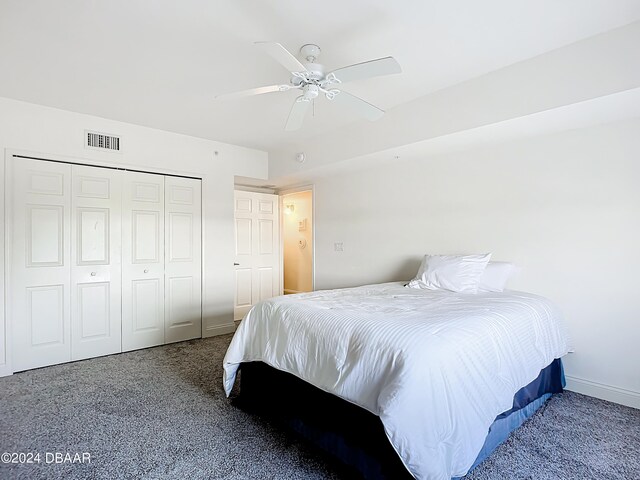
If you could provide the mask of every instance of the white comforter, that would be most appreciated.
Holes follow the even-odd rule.
[[[388,438],[410,472],[418,479],[448,479],[466,474],[480,451],[490,426],[497,415],[511,408],[514,393],[536,378],[542,368],[569,351],[568,338],[557,309],[550,301],[535,295],[518,292],[467,294],[405,288],[400,282],[279,297],[256,304],[241,323],[224,358],[224,388],[229,396],[240,362],[262,361],[368,410],[381,418]]]

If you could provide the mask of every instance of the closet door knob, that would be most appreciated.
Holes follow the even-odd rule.
[[[90,276],[94,277],[92,276],[96,276],[96,272],[92,272],[91,271]]]
[[[150,271],[148,269],[144,269],[144,273],[148,273]]]

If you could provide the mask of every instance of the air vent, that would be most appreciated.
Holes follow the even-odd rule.
[[[107,134],[89,131],[85,131],[85,146],[89,148],[93,148],[117,152],[120,152],[121,145],[120,144],[120,137],[115,136]]]

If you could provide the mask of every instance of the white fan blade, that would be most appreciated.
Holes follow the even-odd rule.
[[[401,73],[401,68],[397,61],[392,57],[385,57],[378,59],[369,61],[341,68],[329,73],[327,77],[332,75],[342,83],[379,76],[392,74]]]
[[[281,91],[285,91],[290,89],[294,87],[287,85],[274,85],[268,86],[255,88],[232,93],[222,94],[215,97],[217,99],[232,99],[268,93]]]
[[[307,70],[305,66],[292,54],[283,46],[279,43],[273,42],[255,42],[255,44],[261,48],[274,59],[292,73],[295,72],[306,72]]]
[[[294,103],[290,112],[285,128],[286,131],[291,131],[298,130],[302,126],[305,115],[308,109],[311,102],[309,101],[300,101],[299,99],[304,97],[299,97]]]
[[[380,119],[384,115],[384,111],[373,105],[359,98],[344,91],[341,91],[335,95],[331,101],[342,105],[362,117],[368,120],[373,121]]]

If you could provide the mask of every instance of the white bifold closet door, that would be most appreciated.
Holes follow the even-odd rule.
[[[201,180],[194,179],[129,172],[125,175],[123,205],[123,285],[122,350],[124,351],[201,337]]]
[[[72,165],[71,233],[71,360],[77,360],[121,352],[121,191],[124,172],[111,169]]]
[[[165,343],[180,341],[200,337],[201,333],[201,200],[201,180],[166,176],[165,181],[165,321]]]
[[[7,304],[10,313],[13,371],[17,371],[201,337],[201,180],[21,158],[14,158],[9,163],[11,181],[8,190],[10,197],[10,264]]]
[[[11,259],[8,298],[10,313],[14,372],[71,360],[70,317],[70,288],[71,278],[70,245],[71,165],[21,159],[12,162],[13,182],[9,187],[13,192],[10,216],[12,225],[10,248]]]
[[[122,226],[123,235],[122,250],[123,259],[122,328],[122,350],[124,351],[164,344],[164,253],[165,243],[164,176],[152,174],[128,172],[124,180]]]

